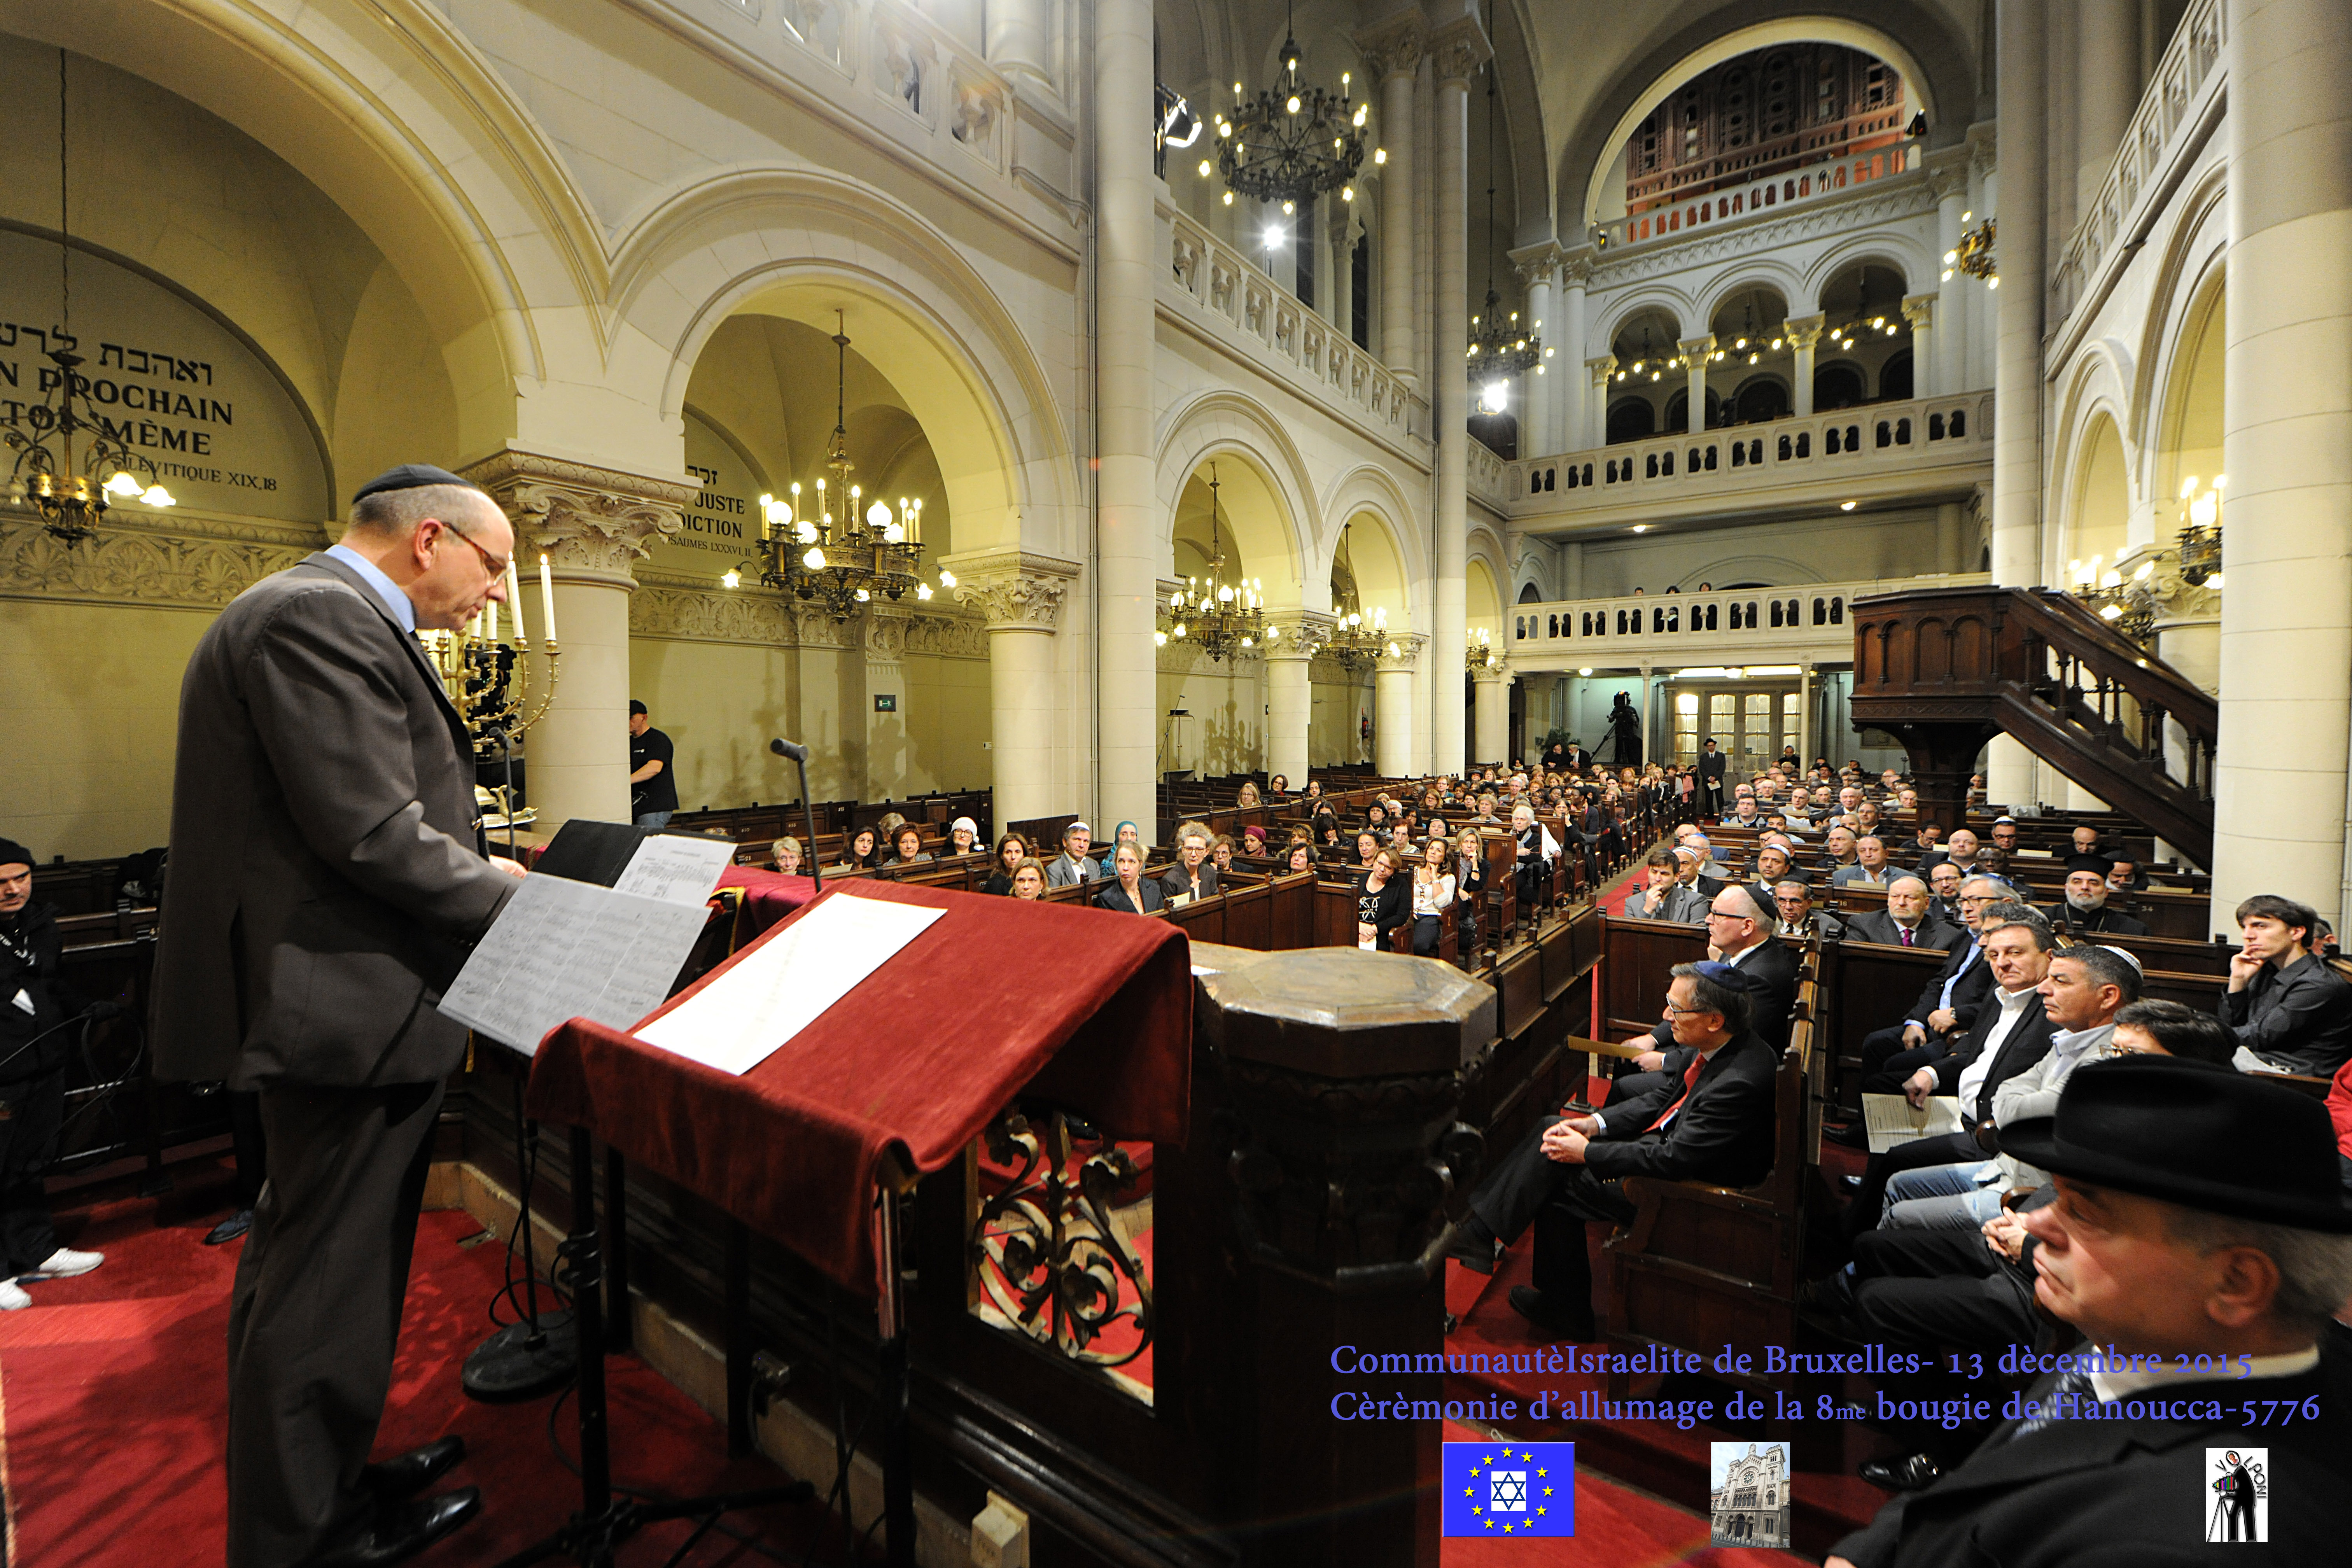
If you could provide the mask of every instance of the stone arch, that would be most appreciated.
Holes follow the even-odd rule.
[[[1612,352],[1617,331],[1646,312],[1656,311],[1672,318],[1681,337],[1695,335],[1694,321],[1705,322],[1695,300],[1687,291],[1666,283],[1654,282],[1637,289],[1612,302],[1609,313],[1599,322],[1599,331],[1591,334],[1591,341],[1599,344],[1602,353]],[[1659,344],[1661,353],[1674,345]]]
[[[2057,569],[2044,573],[2045,580],[2065,586],[2081,581],[2073,565],[2077,560],[2102,572],[2115,569],[2129,544],[2131,502],[2130,468],[2114,405],[2101,397],[2076,427],[2065,466],[2056,471],[2063,476],[2062,506],[2053,560]]]
[[[617,328],[615,385],[638,388],[667,430],[677,431],[690,372],[709,337],[727,318],[749,310],[832,330],[837,307],[863,354],[902,392],[933,445],[956,521],[958,551],[1025,548],[1070,558],[1082,553],[1069,441],[1049,384],[1009,310],[941,234],[886,195],[828,173],[770,168],[730,171],[673,191],[628,226],[614,256],[613,299]]]
[[[1156,471],[1160,507],[1156,558],[1163,558],[1171,547],[1177,504],[1198,469],[1212,458],[1238,459],[1245,464],[1272,503],[1270,517],[1252,517],[1248,531],[1237,516],[1234,522],[1240,547],[1253,576],[1265,578],[1268,600],[1278,607],[1309,604],[1311,549],[1306,543],[1318,532],[1313,483],[1301,453],[1281,425],[1257,401],[1235,390],[1206,392],[1169,411],[1162,421]]]
[[[1391,615],[1391,623],[1410,626],[1418,618],[1425,618],[1419,587],[1429,580],[1429,566],[1415,510],[1393,476],[1385,467],[1366,463],[1348,471],[1326,489],[1320,510],[1325,525],[1310,571],[1312,582],[1328,585],[1342,532],[1349,523],[1370,518],[1376,523],[1394,563],[1393,591],[1400,609]],[[1323,607],[1310,600],[1307,607]]]
[[[1474,521],[1469,528],[1466,544],[1465,593],[1466,619],[1471,626],[1486,626],[1498,644],[1502,641],[1501,616],[1508,605],[1504,589],[1514,580],[1504,542],[1490,526]]]
[[[558,375],[594,380],[606,347],[593,306],[608,279],[600,226],[550,140],[487,61],[435,7],[408,8],[396,27],[362,0],[324,0],[313,8],[315,25],[289,30],[257,7],[189,7],[150,0],[126,0],[101,28],[63,7],[12,11],[8,26],[20,36],[64,47],[153,83],[220,117],[293,167],[341,208],[390,262],[424,313],[456,393],[460,451],[482,453],[528,433],[520,387]]]
[[[1700,582],[1761,581],[1772,586],[1814,584],[1828,581],[1816,566],[1795,558],[1753,553],[1720,558],[1685,573],[1676,584],[1685,593],[1693,591]]]
[[[1595,97],[1565,138],[1558,168],[1555,210],[1579,231],[1597,221],[1600,195],[1616,149],[1660,98],[1690,77],[1724,60],[1778,43],[1816,41],[1842,44],[1874,54],[1901,71],[1907,93],[1929,117],[1929,144],[1941,147],[1960,142],[1969,123],[1991,109],[1981,98],[1972,43],[1944,9],[1925,0],[1814,0],[1802,12],[1746,26],[1727,26],[1726,12],[1705,16],[1662,39],[1644,55],[1609,73],[1610,89]]]
[[[1784,304],[1782,319],[1758,323],[1760,330],[1777,331],[1787,317],[1811,313],[1813,296],[1806,290],[1808,279],[1800,269],[1776,255],[1744,258],[1696,293],[1705,301],[1702,320],[1711,323],[1717,313],[1738,294],[1752,288],[1777,291]]]
[[[2189,472],[2207,479],[2220,464],[2217,424],[2212,458],[2197,458],[2198,467],[2182,468],[2183,426],[2190,397],[2201,391],[2212,395],[2217,419],[2222,313],[2226,297],[2226,234],[2221,171],[2216,170],[2194,193],[2162,254],[2136,361],[2137,378],[2132,384],[2133,424],[2126,427],[2147,467],[2142,487],[2162,509]]]
[[[1819,301],[1829,284],[1849,270],[1874,265],[1890,269],[1901,276],[1905,293],[1917,291],[1917,279],[1937,278],[1938,272],[1927,250],[1909,237],[1880,230],[1843,237],[1822,252],[1805,271],[1801,286],[1809,310],[1819,310]],[[1890,310],[1900,301],[1889,300]]]

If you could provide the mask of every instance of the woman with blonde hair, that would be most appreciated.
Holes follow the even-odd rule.
[[[801,868],[804,850],[795,837],[787,836],[774,839],[772,848],[772,857],[776,870],[781,874],[793,875],[802,874]]]
[[[1045,865],[1034,858],[1024,858],[1013,868],[1009,883],[1009,892],[1013,899],[1027,900],[1042,900],[1047,886]]]

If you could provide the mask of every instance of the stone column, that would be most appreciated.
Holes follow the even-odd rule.
[[[2345,120],[2340,84],[2352,67],[2352,11],[2336,0],[2245,0],[2233,5],[2227,44],[2230,276],[2227,307],[2222,534],[2226,585],[2221,595],[2220,643],[2221,728],[2212,907],[2219,929],[2237,901],[2254,892],[2279,892],[2309,903],[2340,926],[2345,898],[2347,728],[2352,705],[2352,124]]]
[[[1686,361],[1688,408],[1685,429],[1688,434],[1696,435],[1707,427],[1705,405],[1708,358],[1716,347],[1716,337],[1708,334],[1680,340],[1677,346]]]
[[[1619,363],[1612,353],[1586,361],[1589,395],[1586,411],[1587,423],[1580,446],[1588,450],[1606,445],[1606,425],[1610,384]],[[1596,480],[1603,477],[1596,472]]]
[[[1554,304],[1554,282],[1562,252],[1555,242],[1513,250],[1508,257],[1514,263],[1525,292],[1525,319],[1529,336],[1541,340],[1540,358],[1522,377],[1519,458],[1550,456],[1567,450],[1558,437],[1553,413],[1555,386],[1563,379],[1549,375],[1549,367],[1556,359],[1559,322]]]
[[[2032,585],[2041,582],[2040,502],[2046,181],[2046,15],[2037,0],[2000,0],[1998,18],[1998,103],[2001,156],[1996,254],[2001,287],[1994,296],[1999,333],[1995,367],[1995,457],[1991,575],[1998,585]],[[2002,735],[1989,747],[1987,784],[1990,800],[2013,806],[2034,804],[2029,755],[2021,744]]]
[[[1792,348],[1793,359],[1791,395],[1793,415],[1800,417],[1810,416],[1814,411],[1813,399],[1816,348],[1824,329],[1825,320],[1822,314],[1787,319],[1784,331]]]
[[[1426,638],[1402,633],[1391,640],[1395,654],[1383,653],[1376,668],[1374,699],[1374,766],[1381,775],[1391,777],[1411,776],[1418,772],[1413,752],[1413,696],[1417,679],[1417,662]]]
[[[1474,761],[1482,763],[1500,762],[1506,759],[1508,747],[1509,693],[1513,673],[1507,663],[1500,662],[1473,670],[1475,731]],[[1530,736],[1530,750],[1536,749],[1533,743],[1538,737]],[[1531,729],[1534,722],[1531,705]]]
[[[1939,268],[1941,287],[1937,309],[1942,318],[1938,339],[1939,361],[1935,372],[1934,390],[1937,395],[1972,390],[1967,361],[1967,314],[1969,290],[1975,283],[1947,262]],[[1930,184],[1937,198],[1938,256],[1955,254],[1963,231],[1962,214],[1967,211],[1967,174],[1963,166],[1948,165],[1930,170]]]
[[[1309,738],[1312,718],[1312,663],[1328,642],[1335,618],[1315,611],[1275,618],[1269,628],[1279,632],[1265,644],[1267,719],[1266,749],[1268,774],[1286,774],[1294,790],[1303,789],[1309,775]]]
[[[1936,292],[1906,295],[1900,305],[1903,317],[1911,327],[1915,381],[1914,398],[1938,395],[1948,389],[1941,383],[1937,354],[1939,341],[1934,331],[1934,317],[1938,297]]]
[[[2073,94],[2075,127],[2074,210],[2079,214],[2090,211],[2113,163],[2138,102],[2142,77],[2138,69],[2138,0],[2075,0],[2075,87]]]
[[[1049,68],[1052,48],[1050,0],[991,0],[986,8],[985,54],[989,62],[1009,77],[1028,79],[1050,89],[1054,86]]]
[[[523,741],[529,757],[524,786],[543,833],[575,816],[612,822],[631,820],[626,727],[630,686],[628,604],[635,584],[630,569],[654,536],[678,532],[682,509],[695,495],[695,485],[613,470],[509,448],[472,466],[464,476],[496,498],[514,526],[518,574],[528,584],[543,553],[552,568],[560,658],[551,703]],[[546,636],[536,589],[525,588],[534,640]]]
[[[1587,247],[1567,254],[1560,270],[1562,289],[1560,330],[1557,335],[1547,331],[1547,358],[1562,372],[1555,393],[1557,430],[1560,451],[1577,451],[1597,444],[1590,439],[1591,421],[1587,413],[1593,384],[1591,375],[1577,374],[1580,362],[1590,367],[1582,353],[1588,321],[1588,287],[1594,265],[1594,253]]]
[[[1094,119],[1097,178],[1097,815],[1109,821],[1154,819],[1156,739],[1154,365],[1155,188],[1148,111],[1153,89],[1152,15],[1148,0],[1101,0],[1097,5]]]
[[[993,822],[999,825],[1056,813],[1057,791],[1053,774],[1051,748],[1043,742],[1055,714],[1054,641],[1065,597],[1080,573],[1078,563],[1008,550],[945,558],[940,563],[956,574],[958,601],[979,610],[987,622],[991,675]]]
[[[1469,79],[1490,54],[1474,15],[1451,25],[1433,37],[1431,47],[1437,89],[1433,195],[1435,210],[1435,367],[1432,416],[1437,438],[1433,610],[1428,634],[1441,651],[1462,647],[1465,628],[1467,417],[1469,404],[1465,354],[1468,340],[1466,235],[1468,187],[1466,110]],[[1429,764],[1440,772],[1459,772],[1465,760],[1465,714],[1457,688],[1447,697],[1443,687],[1432,695]]]
[[[1379,351],[1388,369],[1412,387],[1420,384],[1413,352],[1413,324],[1417,294],[1412,260],[1414,247],[1414,86],[1424,47],[1423,24],[1417,10],[1412,10],[1359,37],[1369,75],[1381,85],[1375,140],[1387,157],[1381,168],[1381,279]]]

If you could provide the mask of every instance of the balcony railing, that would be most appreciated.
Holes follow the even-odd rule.
[[[1633,246],[1680,239],[1700,231],[1780,214],[1794,205],[1815,205],[1844,195],[1867,184],[1921,168],[1922,144],[1912,140],[1898,145],[1840,157],[1663,205],[1596,226],[1596,239],[1604,255]]]
[[[1511,515],[1525,518],[1557,511],[1751,491],[1759,485],[1990,463],[1992,434],[1992,394],[1978,392],[1869,405],[1749,425],[1663,436],[1565,455],[1528,459],[1505,466],[1504,490]]]
[[[1370,434],[1401,446],[1414,433],[1426,437],[1425,404],[1369,352],[1359,347],[1242,253],[1164,202],[1160,207],[1169,268],[1159,287],[1161,310],[1228,344],[1290,386]]]
[[[2183,153],[2195,147],[2221,110],[2223,89],[2221,57],[2225,40],[2225,8],[2219,0],[2195,0],[2179,22],[2118,148],[2116,159],[2097,194],[2082,215],[2052,276],[2051,321],[2064,319],[2093,289],[2107,262],[2123,249],[2120,242],[2145,232],[2145,209],[2167,199],[2190,160]]]
[[[1858,580],[1701,593],[1665,593],[1511,606],[1508,657],[1515,667],[1538,669],[1618,664],[1627,661],[1701,666],[1849,662],[1854,646],[1849,609],[1856,598],[1878,594],[1979,585],[1990,580],[1983,574],[1942,574],[1892,580]]]

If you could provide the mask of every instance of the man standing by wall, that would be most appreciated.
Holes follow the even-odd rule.
[[[342,542],[247,589],[200,639],[183,684],[172,836],[173,880],[162,911],[152,1030],[158,1075],[257,1090],[270,1166],[238,1267],[229,1326],[228,1559],[233,1568],[396,1562],[478,1512],[477,1489],[416,1496],[463,1454],[454,1436],[378,1467],[365,1464],[383,1407],[443,1080],[461,1061],[467,1033],[435,1009],[441,992],[513,891],[520,868],[487,858],[474,805],[471,748],[466,727],[413,633],[459,627],[502,593],[514,536],[489,496],[441,469],[407,465],[361,489]]]
[[[665,826],[678,806],[674,762],[674,744],[666,732],[651,727],[647,709],[642,701],[632,700],[628,710],[633,820],[636,826],[657,830]]]

